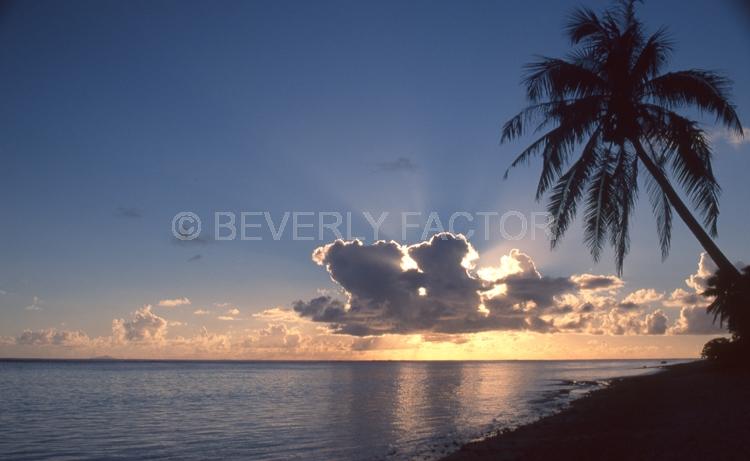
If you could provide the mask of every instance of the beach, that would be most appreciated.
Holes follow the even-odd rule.
[[[668,366],[659,373],[616,380],[609,386],[574,402],[564,411],[509,432],[463,446],[460,450],[446,457],[443,461],[495,460],[604,459],[613,460],[703,460],[707,459],[750,460],[750,391],[748,371],[726,370],[704,361],[690,363]]]

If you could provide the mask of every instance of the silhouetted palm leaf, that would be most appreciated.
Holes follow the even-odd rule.
[[[657,229],[663,261],[668,255],[671,243],[671,232],[672,210],[666,195],[655,180],[650,176],[646,176],[646,186],[650,202],[651,202],[653,212],[657,220]],[[653,155],[659,169],[663,172],[663,165],[665,160],[663,154],[658,155],[654,153]],[[653,145],[649,143],[649,147],[653,153],[654,151]]]
[[[570,222],[575,217],[576,205],[582,194],[586,183],[598,159],[597,149],[601,130],[597,129],[584,148],[582,154],[578,160],[558,181],[551,193],[548,206],[548,210],[554,219],[551,242],[552,246],[556,246],[558,242],[564,234]]]
[[[658,103],[666,107],[678,108],[688,106],[694,106],[708,113],[714,114],[719,121],[738,134],[742,134],[742,126],[733,105],[729,101],[729,90],[732,83],[729,79],[711,71],[696,69],[668,73],[654,78],[646,83],[644,90],[647,98],[652,98]]]

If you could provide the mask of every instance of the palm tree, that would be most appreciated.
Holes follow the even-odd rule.
[[[713,314],[714,322],[718,319],[723,326],[726,321],[728,330],[733,336],[735,340],[747,347],[750,340],[750,265],[743,269],[741,277],[732,277],[720,269],[707,280],[707,289],[701,294],[713,299],[707,310],[709,314]]]
[[[574,47],[566,58],[543,57],[527,66],[523,82],[530,105],[503,126],[501,143],[523,136],[531,125],[535,132],[547,131],[519,154],[509,169],[540,155],[544,160],[536,194],[537,201],[549,192],[548,210],[553,216],[551,246],[556,247],[575,216],[579,202],[584,202],[584,239],[596,262],[607,239],[615,250],[617,271],[621,274],[624,258],[629,249],[629,220],[637,198],[639,165],[644,166],[647,173],[645,182],[656,218],[662,257],[669,253],[673,208],[719,267],[734,278],[739,276],[738,270],[721,251],[712,239],[716,234],[720,188],[712,171],[712,153],[707,136],[698,123],[675,111],[691,107],[716,116],[716,120],[741,137],[744,130],[728,95],[731,81],[715,72],[697,69],[663,73],[670,56],[672,45],[663,28],[648,37],[635,14],[635,0],[619,2],[600,16],[584,7],[572,13],[566,31]],[[703,218],[708,233],[696,219],[670,183],[667,169]]]

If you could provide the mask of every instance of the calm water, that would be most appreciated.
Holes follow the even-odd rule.
[[[455,449],[458,444],[553,411],[612,377],[649,372],[642,367],[658,365],[658,360],[644,361],[487,362],[286,363],[162,362],[0,362],[0,458],[23,459],[148,459],[357,460],[431,459]]]

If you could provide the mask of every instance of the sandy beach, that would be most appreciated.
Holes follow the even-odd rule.
[[[499,460],[605,459],[612,460],[704,460],[709,459],[750,460],[750,391],[748,371],[722,370],[705,361],[686,364],[674,365],[656,374],[618,380],[608,387],[575,402],[563,412],[486,440],[465,445],[457,452],[447,457],[442,461]]]

